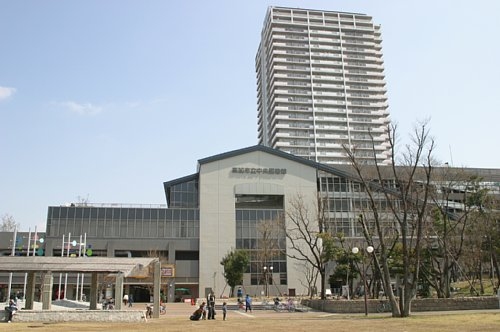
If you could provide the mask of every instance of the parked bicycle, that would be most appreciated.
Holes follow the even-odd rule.
[[[271,303],[266,299],[265,298],[262,302],[262,307],[263,305],[264,310],[270,310],[274,308],[272,307],[274,307],[272,303]]]
[[[152,318],[154,307],[154,305],[152,304],[146,304],[146,317],[151,318]],[[164,304],[160,304],[160,315],[162,315],[166,314],[166,307]]]
[[[392,311],[392,307],[390,301],[385,300],[381,300],[383,301],[380,301],[376,309],[378,313],[386,312],[390,312]]]
[[[288,299],[288,301],[286,302],[279,302],[279,300],[277,297],[274,301],[274,310],[278,312],[288,311],[289,312],[294,312],[295,310],[295,305],[292,299]]]

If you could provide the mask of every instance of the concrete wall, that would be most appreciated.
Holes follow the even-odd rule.
[[[87,322],[91,321],[96,322],[139,322],[145,318],[145,311],[140,311],[98,310],[78,310],[74,311],[32,310],[20,310],[13,316],[13,322],[65,322],[69,321],[74,322]],[[5,322],[6,315],[6,311],[2,310],[0,312],[0,320]]]
[[[495,295],[488,297],[467,297],[461,298],[439,299],[435,298],[416,299],[412,301],[412,312],[439,311],[468,310],[475,310],[496,309],[500,309],[499,300]],[[324,312],[343,313],[364,313],[364,300],[358,300],[303,300],[303,304],[310,307]],[[387,300],[367,299],[368,313],[376,313],[381,301]]]

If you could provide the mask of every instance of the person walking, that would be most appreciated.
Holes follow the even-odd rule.
[[[133,305],[133,295],[131,294],[129,294],[129,307],[132,307]]]
[[[250,296],[248,295],[250,294],[246,294],[245,303],[245,312],[249,311],[252,312],[252,300]]]

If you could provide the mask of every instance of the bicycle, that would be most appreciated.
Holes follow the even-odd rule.
[[[376,309],[378,313],[386,312],[390,312],[392,311],[392,307],[390,301],[387,301],[381,300],[378,305]]]
[[[277,312],[281,312],[286,310],[286,307],[284,303],[279,303],[274,305],[274,310]]]
[[[269,310],[273,308],[273,304],[272,304],[266,299],[262,301],[262,305],[264,308],[264,310]]]
[[[154,307],[152,304],[146,304],[146,317],[152,318]],[[160,308],[160,315],[165,315],[166,313],[166,306],[164,305],[160,305],[159,310]]]
[[[295,310],[295,305],[292,303],[278,303],[274,305],[274,310],[277,312],[285,312],[283,311],[294,312]]]
[[[290,299],[285,305],[287,311],[291,312],[295,312],[296,310],[295,303]]]

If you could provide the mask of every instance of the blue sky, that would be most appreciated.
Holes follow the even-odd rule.
[[[417,121],[429,118],[431,130],[437,144],[435,157],[456,166],[499,168],[500,78],[499,1],[403,1],[399,0],[333,1],[234,1],[227,0],[201,1],[14,1],[0,0],[0,194],[0,215],[11,214],[24,230],[45,228],[47,207],[74,201],[81,197],[96,203],[116,203],[165,204],[163,182],[196,172],[197,160],[216,154],[257,144],[256,86],[254,60],[267,7],[273,5],[364,13],[373,16],[375,22],[382,25],[383,49],[391,119],[399,125],[399,133],[404,139]]]

